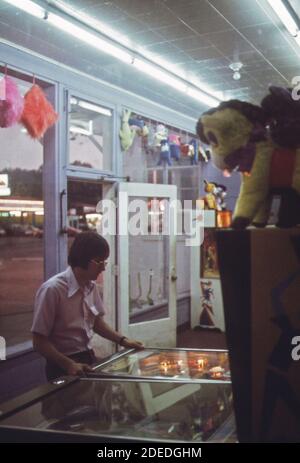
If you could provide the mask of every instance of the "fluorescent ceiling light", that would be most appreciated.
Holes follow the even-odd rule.
[[[297,36],[299,32],[299,28],[296,22],[282,1],[283,0],[268,0],[268,2],[274,11],[280,19],[292,36],[295,37]]]
[[[162,82],[167,84],[172,87],[182,92],[185,92],[188,85],[181,80],[161,70],[156,66],[146,62],[138,58],[135,58],[132,64],[139,70]]]
[[[41,19],[45,19],[45,9],[30,0],[3,0],[7,3],[10,4],[15,7],[17,7],[25,12]]]
[[[160,56],[152,53],[142,47],[136,45],[127,37],[119,33],[119,31],[108,26],[104,23],[95,19],[91,16],[85,14],[68,5],[62,1],[58,0],[53,0],[52,4],[59,8],[59,9],[89,26],[92,27],[108,37],[113,37],[115,41],[129,48],[135,48],[135,50],[146,58],[164,69],[169,71],[176,75],[181,79],[189,81],[186,71],[170,62],[164,59]],[[215,91],[211,88],[197,79],[193,78],[190,82],[191,83],[205,92],[220,100],[224,98],[224,93]],[[164,81],[167,83],[165,79],[157,79]],[[177,85],[175,84],[174,88],[178,89]],[[167,80],[171,81],[169,77]],[[153,78],[153,72],[151,70]]]
[[[73,133],[76,133],[88,136],[92,135],[92,133],[88,130],[84,129],[80,127],[74,126],[70,126],[69,131]]]
[[[82,108],[101,114],[111,117],[112,115],[112,111],[106,108],[87,102],[83,100],[78,100],[75,98],[71,98],[71,104],[76,105],[77,105]]]
[[[156,79],[197,100],[209,106],[213,107],[217,106],[220,102],[220,100],[197,89],[195,89],[187,85],[189,84],[178,78],[174,77],[166,72],[160,70],[154,65],[152,65],[140,59],[136,58],[132,63],[134,67]]]
[[[51,3],[62,11],[100,32],[108,37],[113,37],[115,41],[129,48],[133,48],[147,59],[178,76],[181,79],[189,81],[186,71],[161,57],[160,55],[154,54],[132,42],[127,36],[120,34],[118,30],[112,28],[102,22],[97,20],[91,16],[85,14],[81,11],[78,11],[73,7],[60,0],[53,0]],[[211,88],[197,79],[193,78],[192,84],[207,93],[220,100],[224,98],[223,92],[219,92],[215,91]],[[176,84],[172,86],[178,89]],[[169,83],[164,79],[165,83]],[[151,69],[152,75],[153,77],[153,73]]]
[[[84,135],[89,136],[93,135],[93,121],[89,121],[88,124],[88,128],[87,129],[78,125],[72,125],[69,127],[69,131],[73,133],[76,133]],[[81,123],[84,124],[86,127],[87,125],[86,123]]]
[[[223,92],[215,91],[206,84],[197,79],[193,76],[190,77],[186,71],[161,57],[159,55],[151,53],[147,50],[146,50],[141,47],[136,48],[140,54],[145,56],[149,60],[158,65],[167,71],[172,72],[176,76],[186,81],[188,83],[185,85],[191,84],[199,88],[199,91],[203,90],[203,92],[207,93],[213,97],[219,100],[223,100],[224,96]]]
[[[114,45],[92,33],[89,32],[81,27],[78,26],[53,13],[49,12],[48,14],[47,21],[56,27],[93,47],[97,48],[103,52],[113,56],[118,59],[128,64],[131,64],[132,60],[131,54]]]
[[[134,56],[134,50],[127,51],[117,45],[115,45],[109,41],[100,37],[96,34],[85,29],[64,18],[41,7],[30,0],[4,0],[8,3],[45,20],[54,26],[104,53],[106,53],[127,64],[132,65],[138,70],[147,74],[151,77],[160,81],[188,95],[209,106],[215,106],[220,103],[219,93],[212,94],[206,87],[203,92],[196,84],[195,88],[189,87],[190,82],[185,78],[183,71],[176,71],[173,67],[167,67],[167,63],[165,63],[166,69],[162,64],[159,58],[152,63]],[[78,105],[87,109],[91,109],[90,103],[82,102]],[[96,105],[92,105],[95,111],[104,114],[101,107],[96,111]],[[104,108],[105,114],[111,116],[111,112]],[[172,69],[172,73],[167,70]],[[62,2],[53,2],[58,4]]]
[[[75,18],[105,35],[110,38],[112,36],[114,40],[127,47],[132,47],[132,42],[126,35],[120,34],[117,30],[110,27],[104,23],[98,20],[91,16],[84,14],[82,10],[71,6],[59,0],[52,0],[51,3],[59,9],[74,18]]]
[[[190,87],[188,87],[187,92],[188,95],[197,100],[207,105],[207,106],[214,107],[219,105],[220,101],[215,98],[200,91],[194,88]]]

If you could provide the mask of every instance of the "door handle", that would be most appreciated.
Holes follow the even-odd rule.
[[[67,232],[67,228],[64,224],[63,215],[63,196],[66,195],[66,191],[64,188],[60,193],[60,234],[66,234]]]
[[[171,281],[174,282],[176,281],[178,277],[177,278],[176,269],[174,268],[172,268],[171,275]]]

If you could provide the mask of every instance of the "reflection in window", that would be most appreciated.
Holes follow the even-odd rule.
[[[148,214],[145,219],[143,212],[139,207],[129,210],[128,219],[130,227],[136,225],[136,229],[135,233],[129,233],[129,277],[129,323],[132,324],[140,322],[165,318],[168,316],[168,284],[167,280],[169,273],[169,233],[165,233],[168,224],[167,215],[168,200],[148,197],[147,200],[137,197],[130,197],[130,201],[134,204],[134,200],[139,200],[139,205],[145,204],[144,210]]]
[[[27,343],[31,338],[30,329],[32,321],[33,302],[36,291],[43,281],[43,235],[44,209],[42,183],[43,175],[43,146],[42,141],[33,141],[19,124],[8,128],[0,129],[0,143],[1,147],[0,166],[0,335],[5,337],[8,348],[8,355],[13,352],[21,350],[27,347]],[[23,96],[32,85],[14,78]]]
[[[68,245],[68,249],[70,248],[75,236],[79,233],[86,231],[91,231],[95,232],[99,231],[99,226],[100,228],[102,215],[96,212],[96,207],[98,203],[102,198],[102,186],[99,182],[83,180],[74,180],[68,179],[68,191],[67,206],[68,210],[67,217]],[[98,282],[101,293],[103,288],[103,275],[100,274],[97,281]]]
[[[68,218],[67,216],[69,234],[76,234],[83,231],[94,231],[96,232],[101,220],[101,214],[96,212],[96,207],[98,203],[102,198],[102,186],[99,182],[83,180],[74,180],[68,179],[68,198],[67,202],[68,206]]]
[[[70,101],[69,136],[69,163],[75,166],[87,168],[91,168],[101,170],[112,170],[112,111],[99,105],[93,104],[84,100],[73,97],[72,96]]]
[[[201,175],[201,169],[200,165],[192,167],[188,166],[177,169],[176,168],[168,170],[168,184],[172,185],[176,185],[178,190],[178,198],[182,201],[192,201],[193,208],[197,207],[196,206],[196,201],[199,197],[199,193],[201,181],[203,182]]]

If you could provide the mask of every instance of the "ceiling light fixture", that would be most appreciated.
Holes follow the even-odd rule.
[[[86,14],[81,10],[76,9],[72,6],[65,3],[65,1],[55,0],[51,0],[51,4],[60,11],[64,13],[99,32],[109,38],[113,37],[115,42],[122,46],[123,46],[147,60],[147,62],[154,63],[161,68],[170,72],[177,77],[187,81],[187,74],[183,69],[164,59],[160,56],[151,52],[147,49],[134,42],[128,37],[122,34],[116,29],[110,27],[106,24]],[[188,83],[217,99],[222,100],[224,96],[222,91],[215,91],[206,84],[198,80],[198,78],[190,77]]]
[[[82,100],[81,99],[78,103],[78,107],[79,105],[80,107],[97,113],[111,117],[112,115],[112,111],[108,109],[101,107],[97,105],[92,104]]]
[[[77,105],[82,108],[85,109],[110,117],[112,116],[112,111],[106,108],[87,102],[83,100],[77,100],[76,98],[72,97],[70,101],[72,105]]]
[[[43,8],[30,0],[3,0],[8,3],[25,11],[28,13],[45,20],[54,26],[91,46],[100,50],[101,52],[106,53],[127,64],[132,65],[137,69],[155,79],[160,81],[193,98],[208,106],[216,106],[221,102],[221,98],[218,98],[182,78],[174,73],[169,72],[157,64],[137,57],[135,52],[129,49],[125,49],[120,45],[116,45],[109,41],[100,37],[96,33],[90,32],[85,28],[77,25],[59,15],[53,13],[51,7]]]
[[[172,75],[159,69],[158,67],[138,58],[135,58],[132,63],[134,67],[141,71],[162,82],[184,93],[186,92],[187,87],[187,83],[180,79],[172,76]]]
[[[46,10],[39,5],[30,0],[3,0],[7,3],[24,11],[32,15],[41,19],[45,19],[46,14]]]
[[[83,121],[78,121],[73,120],[72,123],[77,125],[71,125],[70,124],[69,130],[70,132],[84,135],[89,136],[93,135],[93,122],[91,119],[90,121],[86,123]]]
[[[233,79],[235,80],[239,80],[241,77],[241,73],[239,72],[243,66],[243,63],[239,62],[234,62],[229,65],[229,68],[233,71]]]
[[[88,45],[98,49],[105,53],[111,55],[127,64],[132,64],[132,58],[131,54],[118,47],[99,37],[95,34],[91,33],[86,30],[55,14],[48,11],[47,21],[51,24],[65,32],[88,44]]]
[[[293,37],[297,37],[299,33],[299,21],[297,21],[297,16],[288,1],[282,0],[268,0],[269,4],[285,26],[289,32]]]
[[[220,100],[217,100],[213,97],[200,91],[195,88],[191,87],[188,87],[186,91],[187,95],[201,102],[210,107],[214,107],[220,104]]]

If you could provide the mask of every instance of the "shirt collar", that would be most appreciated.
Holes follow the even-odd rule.
[[[68,296],[69,298],[73,296],[80,288],[80,287],[71,267],[68,267],[66,271],[67,282],[68,290]],[[96,282],[90,281],[88,285],[86,285],[84,289],[84,293],[85,295],[89,294],[92,290]]]

